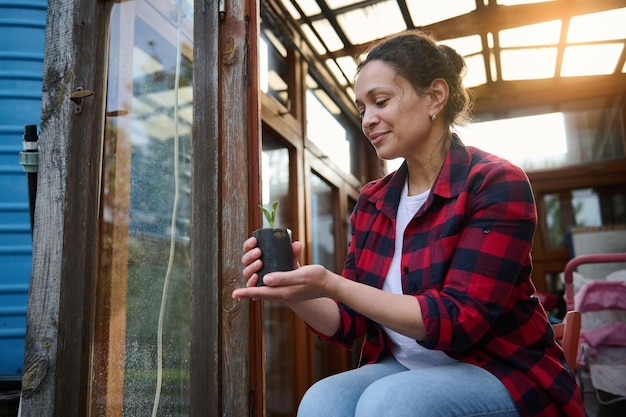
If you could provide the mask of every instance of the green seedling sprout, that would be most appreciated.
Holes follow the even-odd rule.
[[[271,211],[267,209],[261,205],[259,205],[269,225],[269,228],[274,228],[276,217],[277,208],[279,203],[278,201],[274,201],[271,207]]]

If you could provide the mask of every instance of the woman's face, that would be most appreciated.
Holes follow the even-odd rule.
[[[359,73],[355,83],[356,105],[361,117],[362,131],[376,149],[378,156],[382,159],[393,159],[399,157],[407,159],[418,157],[420,153],[428,151],[427,144],[432,133],[432,123],[429,113],[429,107],[431,103],[431,97],[426,94],[418,94],[407,79],[398,75],[392,67],[380,60],[375,60],[366,64]]]

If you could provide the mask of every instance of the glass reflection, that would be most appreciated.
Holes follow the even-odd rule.
[[[569,235],[572,228],[602,227],[626,224],[626,186],[622,185],[604,186],[590,188],[566,190],[556,193],[550,193],[542,195],[545,210],[547,234],[545,243],[548,248],[564,247],[571,244]]]
[[[335,250],[334,229],[335,231],[334,213],[335,201],[333,188],[314,173],[310,173],[309,178],[311,189],[311,241],[313,254],[312,259],[312,264],[319,264],[324,266],[331,271],[337,271],[334,259]]]
[[[98,294],[98,311],[94,369],[95,387],[93,397],[95,415],[118,416],[188,416],[189,364],[190,243],[190,217],[192,81],[192,5],[190,1],[140,0],[117,3],[113,6],[111,21],[102,199],[100,271]]]
[[[335,262],[335,240],[334,236],[335,224],[334,216],[335,198],[333,187],[327,183],[314,173],[310,171],[309,178],[311,190],[311,229],[312,263],[322,265],[332,271],[338,271]],[[315,337],[314,346],[315,362],[314,371],[314,378],[318,380],[336,372],[335,363],[339,355],[333,360],[333,351],[339,349],[346,350],[342,347],[334,346],[327,342],[323,342]]]
[[[350,138],[348,132],[338,119],[341,115],[341,111],[322,89],[318,89],[314,90],[309,88],[306,92],[306,107],[307,137],[325,154],[345,172],[351,173],[351,147]],[[335,108],[335,114],[328,110],[330,108]],[[320,100],[320,96],[324,98],[324,103]]]
[[[294,382],[296,378],[294,351],[294,316],[290,309],[283,304],[265,301],[264,306],[265,349],[266,355],[266,416],[271,417],[290,416],[294,415],[297,405]],[[262,204],[267,208],[275,201],[279,202],[278,211],[276,217],[276,226],[292,228],[293,220],[289,192],[289,150],[273,135],[264,129],[262,147]]]
[[[285,107],[290,109],[290,100],[289,87],[287,81],[287,50],[280,38],[280,34],[275,32],[266,24],[262,22],[261,29],[259,46],[260,74],[260,88],[262,92],[266,93],[275,99]]]

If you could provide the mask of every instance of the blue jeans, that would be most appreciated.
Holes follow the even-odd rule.
[[[328,377],[317,382],[305,393],[298,410],[297,417],[404,417],[429,416],[453,417],[462,416],[519,417],[516,405],[507,389],[495,376],[480,367],[459,362],[449,365],[409,370],[390,357],[380,363],[368,365]]]

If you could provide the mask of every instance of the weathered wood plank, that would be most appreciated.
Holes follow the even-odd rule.
[[[260,74],[260,58],[259,47],[260,29],[259,2],[255,0],[247,0],[247,14],[248,28],[247,32],[248,52],[248,59],[247,63],[248,71],[248,104],[247,108],[248,144],[248,174],[249,178],[248,199],[249,208],[256,208],[258,203],[261,202],[261,183],[258,176],[261,171],[261,157],[262,147],[261,142],[262,130]],[[265,417],[266,403],[266,382],[264,318],[264,306],[262,301],[250,303],[248,314],[250,319],[248,323],[249,333],[249,349],[247,353],[250,361],[250,390],[249,401],[250,405],[249,414],[253,416]],[[247,231],[262,227],[261,214],[256,210],[248,211],[249,222]]]
[[[221,225],[219,183],[221,164],[219,152],[220,138],[218,113],[220,108],[218,41],[217,33],[219,24],[218,2],[195,2],[202,5],[194,7],[194,39],[193,88],[194,106],[193,119],[192,186],[191,251],[192,255],[191,276],[192,285],[191,298],[190,383],[190,417],[222,416],[220,389],[222,383],[220,365],[220,301],[221,297],[220,264],[221,253],[220,242]]]
[[[248,167],[250,162],[248,152],[248,89],[246,0],[231,0],[226,2],[224,21],[220,29],[220,75],[221,79],[220,144],[221,181],[220,204],[221,220],[220,247],[222,251],[220,276],[221,286],[222,378],[222,414],[226,416],[245,416],[249,414],[250,375],[249,362],[249,304],[236,302],[231,296],[233,289],[241,285],[241,247],[248,234],[249,203],[247,198],[250,185],[248,178]]]
[[[25,355],[25,375],[23,385],[22,416],[85,416],[86,396],[88,385],[90,340],[93,318],[91,303],[95,277],[100,155],[104,113],[103,80],[104,39],[106,31],[105,2],[50,0],[48,6],[43,84],[39,181],[33,243],[33,265],[30,288]],[[79,87],[96,92],[93,96],[85,98],[82,114],[75,114],[69,95]]]
[[[44,89],[42,99],[42,118],[40,126],[40,147],[37,200],[33,233],[33,251],[25,345],[25,352],[22,400],[22,415],[52,415],[47,402],[54,400],[54,385],[56,374],[60,288],[64,204],[66,197],[66,189],[64,181],[66,177],[67,142],[63,140],[58,140],[52,132],[62,130],[64,123],[53,115],[57,113],[57,107],[62,105],[63,99],[70,87],[66,77],[57,76],[54,83],[50,82],[48,76],[44,75]],[[46,44],[60,41],[65,25],[54,18],[64,13],[60,7],[51,1],[48,7],[48,20],[46,34]],[[44,61],[44,71],[48,71],[58,59],[48,52]]]

